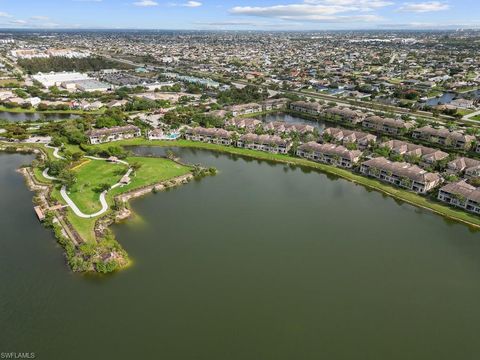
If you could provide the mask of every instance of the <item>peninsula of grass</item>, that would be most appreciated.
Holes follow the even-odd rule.
[[[102,188],[104,184],[111,186],[119,182],[119,181],[129,168],[125,165],[121,164],[113,164],[105,161],[97,160],[89,160],[73,168],[77,179],[75,184],[69,191],[69,195],[81,211],[87,214],[95,213],[101,209],[99,198]],[[114,204],[114,198],[119,195],[138,189],[167,181],[171,179],[185,175],[191,172],[191,168],[163,158],[154,158],[130,157],[124,160],[131,164],[138,164],[139,168],[131,178],[131,182],[127,185],[110,190],[107,194],[106,199],[111,208]],[[95,241],[94,227],[98,218],[88,219],[80,218],[69,208],[67,208],[67,217],[81,237],[86,241]],[[60,194],[60,186],[58,183],[52,191],[52,198],[62,204],[66,204]],[[38,169],[35,173],[39,181],[46,182]],[[109,210],[104,216],[111,214],[114,210]]]
[[[327,174],[331,174],[350,181],[368,188],[376,190],[409,204],[428,210],[443,216],[446,218],[460,222],[475,228],[480,228],[480,218],[467,212],[448,206],[412,192],[389,185],[372,178],[369,178],[341,168],[287,155],[275,154],[253,150],[239,148],[213,144],[183,140],[179,140],[174,142],[168,141],[150,141],[145,139],[138,138],[119,142],[117,144],[123,146],[148,146],[171,147],[182,147],[203,149],[237,155],[268,161],[282,163],[315,169]]]
[[[77,179],[76,183],[69,190],[69,195],[81,211],[87,214],[93,214],[102,209],[99,199],[100,193],[104,190],[102,186],[107,185],[111,187],[118,182],[127,171],[128,167],[123,164],[87,159],[71,169],[75,174]]]

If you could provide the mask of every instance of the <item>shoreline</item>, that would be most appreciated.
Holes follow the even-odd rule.
[[[54,208],[53,212],[54,224],[46,225],[52,229],[58,242],[64,249],[68,265],[74,272],[91,273],[108,273],[123,270],[131,266],[131,260],[110,231],[110,225],[127,220],[134,214],[130,207],[131,201],[157,191],[164,191],[190,182],[196,176],[190,173],[149,185],[133,189],[113,197],[113,203],[107,212],[95,220],[93,231],[93,236],[98,245],[107,238],[119,246],[113,258],[119,264],[113,271],[101,271],[96,268],[97,262],[88,269],[78,270],[74,269],[71,262],[73,255],[68,251],[75,250],[75,255],[81,254],[80,246],[87,243],[78,233],[75,227],[69,220],[65,209],[56,209],[58,198],[52,206],[51,195],[54,189],[53,183],[43,182],[38,178],[34,168],[31,164],[17,170],[24,176],[28,188],[35,193],[33,202],[38,201],[43,204],[43,208],[48,210]],[[371,178],[360,175],[344,169],[296,157],[212,144],[182,140],[174,142],[168,141],[151,141],[139,139],[121,141],[117,144],[126,148],[134,146],[173,148],[190,148],[210,151],[250,158],[257,160],[302,167],[337,177],[380,193],[391,198],[441,216],[445,219],[463,224],[475,231],[480,231],[480,220],[465,212],[434,202],[427,198],[405,190],[396,188]],[[27,145],[15,149],[15,153],[28,153],[37,155],[44,159],[50,157],[45,149]],[[7,149],[0,147],[0,151]]]
[[[93,235],[99,250],[103,241],[113,241],[115,246],[107,259],[103,259],[101,254],[97,254],[88,268],[79,270],[74,268],[75,261],[84,256],[80,248],[84,245],[92,245],[91,241],[85,240],[68,218],[66,207],[57,199],[52,199],[51,195],[54,189],[54,184],[50,182],[42,182],[35,173],[35,167],[30,164],[16,170],[23,176],[27,188],[34,193],[32,201],[34,206],[39,206],[48,220],[40,219],[43,225],[53,231],[55,239],[62,246],[68,267],[74,272],[89,274],[107,274],[127,269],[132,265],[132,261],[126,252],[110,231],[110,225],[127,220],[134,214],[130,208],[130,202],[135,199],[149,194],[155,191],[159,192],[185,184],[191,181],[195,177],[191,172],[186,174],[145,186],[132,189],[124,193],[119,194],[113,197],[113,202],[106,213],[94,219]],[[43,159],[48,159],[48,155],[44,148],[25,145],[14,149],[9,148],[8,153],[13,153],[33,154],[39,156]],[[113,260],[116,265],[114,270],[101,271],[97,267],[99,263],[104,265]],[[0,152],[7,152],[7,148],[0,148]]]
[[[252,150],[242,149],[220,145],[182,140],[173,142],[155,141],[135,141],[129,141],[119,142],[119,145],[127,146],[178,147],[204,149],[229,154],[243,156],[260,160],[269,161],[291,165],[301,166],[319,171],[326,174],[335,175],[343,179],[351,182],[382,193],[393,198],[414,206],[430,211],[447,219],[461,223],[477,230],[480,230],[480,218],[476,219],[473,214],[464,211],[449,207],[439,202],[434,202],[425,197],[419,195],[402,189],[393,187],[372,178],[365,177],[359,174],[356,174],[348,170],[287,155],[274,154]]]

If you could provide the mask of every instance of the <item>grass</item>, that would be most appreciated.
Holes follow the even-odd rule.
[[[474,112],[474,110],[470,109],[457,109],[457,113],[463,116],[470,114]]]
[[[73,170],[76,174],[77,180],[76,184],[69,190],[69,195],[81,211],[87,214],[92,214],[102,209],[99,199],[101,191],[97,190],[101,185],[106,184],[112,186],[117,183],[128,170],[127,166],[120,164],[114,164],[103,161],[92,160]]]
[[[102,208],[99,199],[99,193],[95,189],[100,185],[106,183],[110,185],[117,183],[127,170],[127,166],[119,164],[108,163],[105,161],[93,160],[89,160],[76,167],[75,172],[77,176],[77,182],[72,188],[69,195],[82,212],[89,214],[97,212]],[[123,193],[184,175],[189,173],[191,169],[189,167],[180,165],[168,159],[157,158],[130,157],[125,160],[131,164],[138,162],[141,166],[132,179],[131,184],[111,190],[107,195],[106,199],[109,205],[113,205],[113,201],[114,197]],[[71,209],[67,209],[67,218],[79,234],[85,241],[90,242],[96,241],[94,230],[95,224],[98,218],[90,219],[81,218],[75,215]],[[60,194],[60,186],[56,185],[51,194],[52,198],[63,204],[66,204]],[[44,183],[52,183],[44,178],[40,169],[36,168],[34,172],[38,181]]]
[[[402,201],[434,212],[447,218],[461,222],[476,228],[480,228],[480,218],[467,212],[447,206],[439,202],[433,201],[425,197],[403,189],[397,188],[372,178],[365,177],[347,170],[328,165],[286,155],[274,154],[252,150],[235,148],[226,146],[181,140],[173,142],[163,141],[150,141],[138,138],[130,140],[119,142],[118,145],[131,146],[139,145],[144,146],[184,147],[197,148],[250,157],[262,160],[291,164],[316,169],[322,172],[332,174],[368,188],[377,190]]]
[[[109,198],[131,190],[151,185],[184,175],[190,172],[190,168],[176,163],[170,160],[158,158],[130,157],[125,160],[130,164],[139,163],[141,166],[132,179],[131,183],[123,187],[114,189],[109,194]]]

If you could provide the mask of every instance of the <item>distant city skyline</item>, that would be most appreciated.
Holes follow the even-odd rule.
[[[438,1],[360,0],[238,0],[231,1],[209,0],[174,0],[170,1],[152,0],[21,0],[17,1],[3,0],[0,4],[0,28],[32,28],[85,29],[90,28],[103,29],[167,29],[204,30],[332,30],[365,29],[435,29],[480,28],[480,2],[473,0]]]

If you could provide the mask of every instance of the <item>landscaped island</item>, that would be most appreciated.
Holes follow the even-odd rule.
[[[79,155],[70,156],[68,150],[62,151],[58,149],[34,144],[15,145],[0,143],[0,149],[5,151],[34,152],[38,158],[28,167],[20,169],[25,178],[30,189],[36,192],[34,200],[36,213],[46,226],[53,229],[59,243],[64,247],[68,263],[74,271],[107,273],[127,267],[132,261],[108,228],[111,223],[128,218],[131,214],[127,200],[153,192],[159,191],[188,182],[194,177],[207,173],[214,173],[213,169],[206,170],[193,166],[182,164],[173,159],[129,156],[127,152],[123,153],[122,159],[112,156],[108,158],[96,157],[89,157],[79,151]],[[100,150],[99,155],[105,155],[109,153]]]

